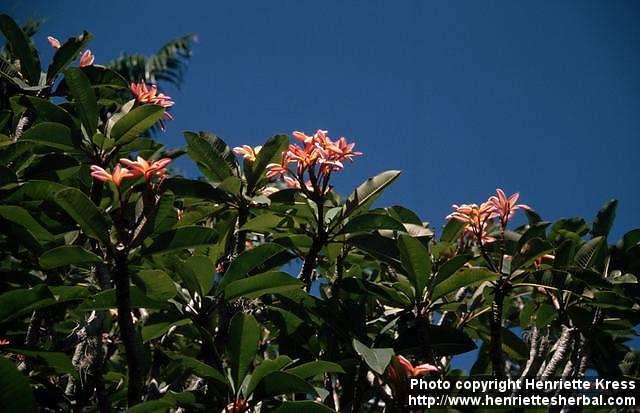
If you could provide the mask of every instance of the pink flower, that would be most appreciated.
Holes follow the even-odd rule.
[[[47,40],[53,49],[59,49],[61,46],[61,44],[59,40],[54,37],[48,35]]]
[[[133,83],[130,84],[130,89],[136,100],[141,103],[149,103],[158,105],[162,107],[167,108],[172,107],[175,103],[170,96],[166,95],[162,93],[158,93],[157,86],[152,84],[150,88],[143,82],[137,84]]]
[[[438,367],[430,364],[422,364],[414,367],[410,361],[401,355],[394,357],[387,369],[387,375],[390,380],[395,386],[402,387],[403,383],[406,383],[406,379],[417,378],[428,374],[440,372],[439,371]]]
[[[128,168],[129,168],[133,176],[144,176],[146,181],[150,181],[154,176],[163,177],[166,173],[165,167],[173,160],[169,158],[164,158],[150,163],[146,160],[139,156],[138,156],[136,161],[132,161],[126,158],[120,159],[120,163],[124,164]]]
[[[91,171],[91,176],[95,179],[99,181],[106,182],[112,182],[119,187],[124,179],[130,178],[135,176],[131,171],[118,165],[114,167],[113,173],[109,173],[104,169],[96,165],[92,165],[90,168],[92,172]]]
[[[502,189],[496,189],[497,196],[491,196],[488,201],[491,206],[492,217],[499,217],[502,227],[505,228],[508,222],[513,216],[518,209],[531,210],[529,206],[522,204],[517,204],[519,193],[515,193],[508,197],[506,195]]]
[[[266,176],[268,178],[281,178],[286,176],[290,172],[288,166],[291,161],[288,156],[288,152],[284,152],[281,163],[271,163],[267,165],[267,169]]]
[[[175,104],[171,97],[162,93],[158,93],[157,86],[152,84],[150,88],[144,83],[146,82],[130,83],[130,89],[136,101],[143,104],[155,104],[167,109],[171,107]],[[167,111],[165,111],[164,116],[165,119],[170,121],[175,118]],[[163,132],[165,130],[164,123],[160,120],[160,127]]]
[[[233,148],[233,151],[236,155],[241,156],[245,159],[250,162],[254,162],[256,159],[256,157],[259,152],[261,148],[261,147],[252,148],[251,146],[245,145],[240,146],[242,147],[237,147]]]
[[[0,347],[7,346],[11,343],[9,339],[1,338],[0,339]]]
[[[92,54],[90,50],[86,50],[81,56],[79,66],[82,67],[93,65],[95,57]]]
[[[353,150],[355,143],[350,143],[343,137],[334,142],[328,135],[327,130],[318,130],[311,136],[296,130],[292,134],[295,140],[299,142],[290,144],[287,150],[283,154],[283,158],[280,164],[267,164],[267,178],[282,178],[288,187],[300,187],[300,182],[307,181],[305,174],[309,174],[309,181],[315,183],[310,186],[305,184],[306,188],[301,188],[310,192],[323,193],[329,190],[328,182],[331,172],[343,170],[343,160],[353,161],[354,157],[363,154]],[[296,164],[295,173],[289,171],[290,163]]]
[[[495,241],[495,239],[487,234],[488,222],[492,216],[492,206],[488,201],[479,206],[476,204],[463,204],[459,206],[454,204],[452,207],[456,210],[445,218],[450,219],[455,219],[465,224],[464,231],[464,235],[471,235],[482,244],[483,244]]]

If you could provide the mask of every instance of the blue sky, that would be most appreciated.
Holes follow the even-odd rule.
[[[402,169],[404,174],[382,200],[382,204],[404,204],[439,229],[452,203],[483,201],[498,187],[522,192],[522,199],[547,219],[578,215],[590,219],[605,201],[613,196],[621,200],[614,235],[640,225],[639,169],[634,159],[640,154],[640,31],[636,28],[640,10],[638,3],[619,1],[483,2],[379,1],[171,2],[167,1],[141,2],[119,1],[68,1],[42,2],[9,0],[8,12],[19,18],[46,18],[36,42],[44,49],[47,33],[64,39],[86,28],[97,36],[90,46],[99,62],[113,58],[123,51],[151,53],[169,39],[193,31],[199,38],[182,91],[166,90],[177,102],[173,112],[176,118],[161,139],[169,146],[183,146],[182,130],[211,130],[233,145],[257,144],[275,133],[326,128],[333,135],[354,138],[365,155],[335,180],[343,194],[368,177],[386,169]],[[177,164],[188,174],[197,174],[194,166],[186,160]]]

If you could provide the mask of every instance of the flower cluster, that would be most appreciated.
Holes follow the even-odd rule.
[[[147,86],[145,82],[130,83],[130,90],[134,96],[136,101],[143,104],[155,104],[167,109],[171,107],[175,104],[171,97],[162,93],[159,93],[156,85]],[[175,118],[166,110],[163,117],[167,120],[172,120]],[[165,130],[163,122],[161,120],[160,126],[163,131]]]
[[[138,156],[136,162],[125,158],[120,159],[120,164],[115,166],[112,173],[110,173],[101,167],[96,165],[91,165],[91,176],[98,181],[107,182],[112,182],[119,188],[124,179],[135,178],[143,176],[148,183],[155,177],[162,179],[166,176],[166,167],[172,160],[169,158],[164,158],[157,161],[150,162]]]
[[[516,204],[520,193],[515,193],[508,198],[502,189],[497,189],[496,194],[480,205],[472,204],[453,205],[455,211],[446,217],[449,219],[454,219],[465,224],[463,236],[471,236],[482,244],[489,243],[495,241],[494,237],[488,235],[488,228],[492,219],[499,218],[500,224],[503,231],[517,210],[522,209],[531,210],[529,206],[522,204]]]
[[[268,164],[267,177],[271,178],[282,179],[288,187],[301,188],[303,183],[306,190],[312,191],[318,189],[323,192],[327,189],[328,180],[331,173],[343,169],[345,160],[352,162],[355,156],[363,155],[361,152],[354,151],[355,143],[348,143],[346,138],[342,137],[335,141],[330,138],[325,130],[318,130],[312,137],[298,131],[293,131],[293,137],[301,144],[290,144],[287,151],[283,153],[281,164]],[[295,174],[289,168],[290,164],[296,164]],[[309,180],[305,181],[305,173],[309,175]]]

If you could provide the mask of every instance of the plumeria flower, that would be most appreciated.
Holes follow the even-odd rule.
[[[286,151],[281,162],[282,163],[271,163],[267,165],[267,169],[266,176],[268,178],[280,178],[286,176],[289,172],[288,163],[289,165],[290,161],[286,155]]]
[[[126,166],[136,176],[144,176],[146,181],[150,181],[154,177],[163,177],[166,173],[166,166],[173,160],[169,158],[164,158],[157,161],[149,162],[138,155],[136,162],[125,158],[120,159],[120,163]]]
[[[491,196],[488,201],[492,209],[492,217],[499,217],[502,227],[505,228],[508,222],[513,216],[517,210],[521,209],[530,210],[529,206],[522,204],[517,204],[519,197],[519,193],[515,193],[508,197],[506,195],[503,190],[498,188],[496,190],[497,196]]]
[[[495,241],[495,239],[487,234],[489,218],[492,218],[492,206],[488,201],[479,206],[476,204],[470,204],[455,205],[451,206],[456,210],[445,218],[450,219],[455,219],[465,224],[463,235],[470,235],[474,237],[483,244]]]
[[[144,81],[130,84],[130,90],[134,96],[136,101],[143,104],[153,104],[158,105],[166,109],[172,107],[175,103],[170,96],[158,92],[157,86],[152,84],[149,88]],[[173,115],[166,110],[163,118],[170,121],[174,119]],[[163,132],[165,130],[164,123],[160,120],[160,127]]]
[[[414,367],[412,363],[407,359],[401,355],[395,357],[397,362],[397,366],[401,367],[400,373],[405,375],[406,377],[413,378],[422,376],[428,374],[432,373],[436,373],[440,370],[437,367],[430,364],[422,364]]]
[[[94,54],[93,56],[90,50],[86,50],[81,56],[79,66],[82,67],[93,65],[95,58]]]
[[[60,42],[57,38],[50,36],[48,36],[47,39],[48,43],[50,44],[52,48],[57,49],[58,49],[61,47],[61,43]]]
[[[149,103],[158,105],[162,107],[167,108],[172,107],[175,103],[170,96],[158,92],[156,84],[149,87],[143,82],[138,83],[130,83],[130,90],[134,96],[136,100],[141,103]]]
[[[237,147],[233,148],[233,151],[236,155],[241,156],[245,159],[250,162],[255,162],[257,156],[260,151],[261,147],[259,146],[253,148],[248,145],[242,145],[241,147]]]
[[[348,160],[353,163],[353,158],[356,156],[362,155],[362,152],[354,151],[355,143],[348,143],[344,137],[340,137],[334,144],[328,145],[327,150],[331,153],[331,157],[340,161],[344,160]]]
[[[407,359],[400,355],[394,357],[387,368],[386,373],[390,386],[394,389],[394,393],[398,396],[408,391],[409,384],[408,379],[417,378],[430,374],[439,372],[439,368],[430,364],[423,364],[415,366]]]
[[[90,168],[91,172],[91,176],[95,179],[99,181],[106,182],[112,182],[119,187],[124,179],[131,178],[135,176],[132,172],[118,164],[114,168],[113,173],[109,173],[104,169],[96,165],[92,165]]]
[[[314,137],[312,136],[308,136],[304,133],[299,131],[294,131],[292,134],[293,137],[306,145],[312,145],[314,141]]]

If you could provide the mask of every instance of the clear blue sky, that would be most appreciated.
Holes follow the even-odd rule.
[[[286,1],[258,2],[120,1],[7,1],[5,10],[19,18],[47,18],[36,40],[40,47],[47,47],[44,38],[48,33],[63,39],[86,28],[97,36],[91,45],[98,63],[115,57],[122,51],[151,53],[169,39],[193,31],[200,37],[182,91],[167,90],[176,99],[175,118],[162,138],[169,147],[183,145],[182,129],[210,130],[225,138],[230,145],[257,144],[274,133],[323,128],[356,140],[365,155],[335,181],[343,194],[369,176],[386,169],[402,169],[405,175],[387,192],[382,204],[401,203],[413,209],[439,229],[452,203],[483,201],[497,186],[522,193],[522,199],[547,219],[578,215],[590,219],[605,201],[613,196],[621,200],[615,234],[640,225],[639,168],[635,158],[640,155],[640,33],[638,26],[640,3],[620,1],[532,1],[528,2],[496,1],[439,2],[425,1]],[[182,160],[179,166],[192,176],[197,172],[192,164]]]

